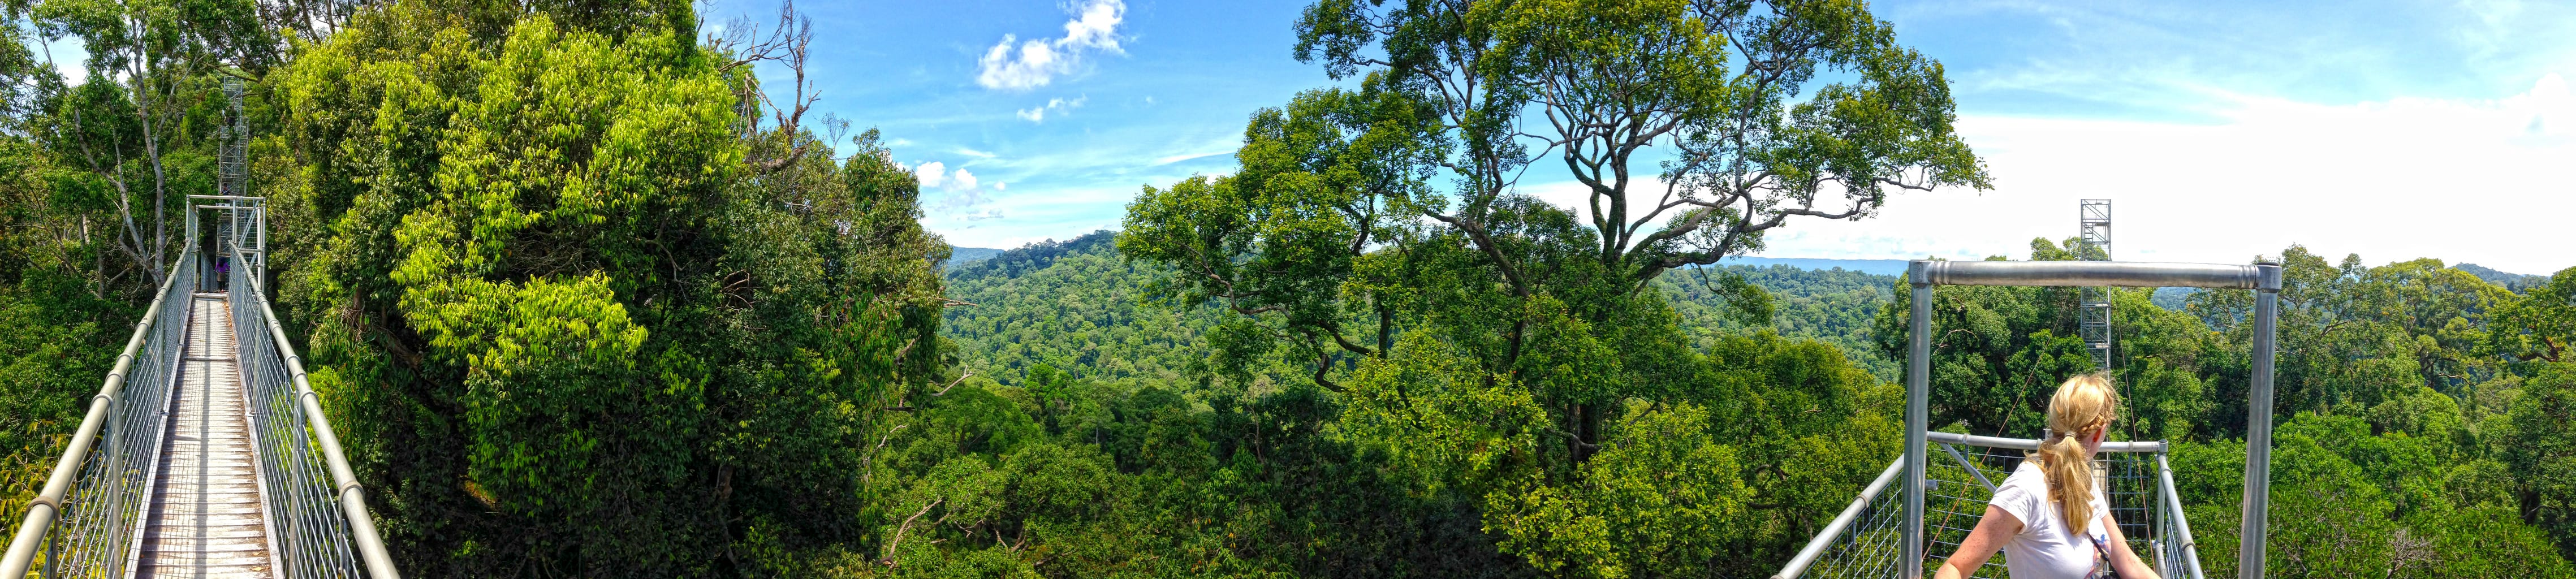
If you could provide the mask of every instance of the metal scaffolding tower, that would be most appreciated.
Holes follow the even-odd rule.
[[[225,122],[221,129],[222,142],[219,154],[218,195],[237,196],[251,195],[247,190],[247,134],[242,102],[244,86],[241,79],[227,76],[223,80],[223,89],[229,101]]]
[[[222,255],[234,261],[233,265],[246,275],[265,276],[266,234],[264,199],[253,195],[248,187],[247,146],[249,139],[242,101],[245,83],[239,78],[227,76],[223,80],[223,89],[229,103],[224,122],[220,129],[221,143],[219,147],[217,197],[227,199],[234,204],[251,207],[248,211],[232,211],[225,214],[226,220],[218,223],[216,233],[230,243],[219,246],[231,249]]]
[[[2085,286],[2080,289],[2079,318],[2079,337],[2085,341],[2096,363],[2097,370],[2110,372],[2113,335],[2111,320],[2112,305],[2106,287]],[[2112,238],[2111,225],[2111,199],[2082,199],[2079,208],[2080,233],[2077,259],[2087,261],[2111,261]]]

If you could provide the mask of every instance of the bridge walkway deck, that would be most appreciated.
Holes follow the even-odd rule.
[[[256,461],[231,314],[222,293],[191,295],[187,337],[180,378],[170,399],[167,429],[154,470],[144,532],[135,551],[136,577],[269,578],[273,567],[260,470]]]

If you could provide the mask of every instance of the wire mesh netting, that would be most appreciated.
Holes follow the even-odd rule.
[[[308,426],[307,409],[278,344],[258,275],[236,276],[228,294],[236,329],[245,392],[249,398],[252,440],[264,475],[262,482],[269,500],[265,509],[278,549],[279,577],[343,578],[361,576],[351,542],[351,528],[329,486],[329,477]],[[238,243],[245,237],[235,237],[225,243]]]
[[[2095,460],[2096,481],[2104,490],[2113,517],[2132,550],[2166,577],[2200,577],[2184,519],[2169,499],[2172,484],[2161,452],[2106,452]],[[1923,534],[1925,560],[1920,568],[1927,574],[1955,553],[1984,513],[1995,489],[2021,464],[2027,451],[1954,442],[1930,441],[1927,450]],[[1858,500],[1867,504],[1847,526],[1813,540],[1825,547],[1810,565],[1781,574],[1785,578],[1895,578],[1903,576],[1904,494],[1901,481]],[[2006,557],[1999,552],[1972,576],[1991,579],[2008,578]]]
[[[140,344],[123,368],[123,384],[110,399],[94,444],[90,448],[46,544],[39,568],[47,577],[121,577],[130,571],[133,551],[137,545],[157,450],[165,430],[162,419],[188,332],[188,295],[196,285],[193,267],[172,267],[173,280],[156,300],[158,310],[138,329]],[[184,250],[177,263],[188,264],[197,256]]]

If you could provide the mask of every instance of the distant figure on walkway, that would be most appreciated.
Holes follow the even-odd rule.
[[[227,283],[228,275],[228,258],[219,256],[216,260],[216,283],[218,287],[222,287]]]
[[[2013,579],[2083,579],[2113,577],[2121,579],[2161,579],[2130,548],[2113,517],[2102,489],[2095,488],[2091,461],[2116,417],[2117,398],[2108,378],[2100,373],[2069,378],[2056,392],[2048,407],[2049,433],[2036,450],[1997,486],[1988,508],[1955,554],[1936,570],[1935,579],[1962,579],[1970,576],[2000,549],[2007,554],[2006,568]]]

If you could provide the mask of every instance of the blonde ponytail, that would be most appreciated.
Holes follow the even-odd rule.
[[[2090,455],[2083,446],[2083,440],[2096,431],[2107,427],[2116,412],[2116,395],[2107,376],[2097,373],[2072,377],[2062,384],[2050,401],[2048,415],[2049,436],[2031,456],[2043,468],[2051,500],[2058,508],[2073,534],[2083,535],[2094,514],[2091,503],[2094,478]]]

